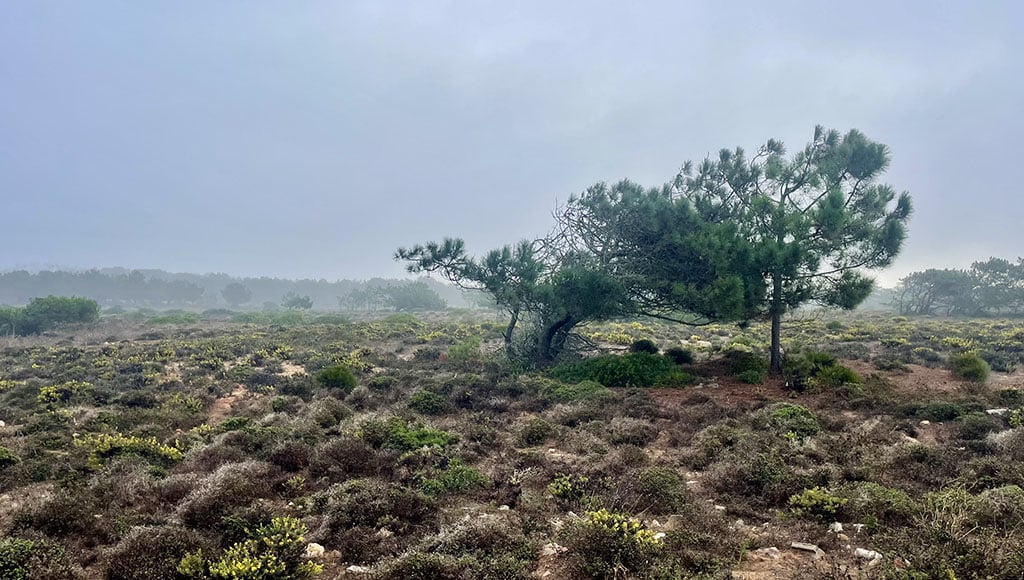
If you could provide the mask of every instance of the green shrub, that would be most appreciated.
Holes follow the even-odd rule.
[[[822,386],[833,388],[840,387],[847,384],[858,384],[862,383],[862,378],[852,370],[847,367],[840,365],[835,365],[822,369],[816,376],[814,381]]]
[[[848,482],[836,489],[836,495],[846,500],[842,513],[847,517],[862,523],[873,521],[888,523],[892,525],[903,525],[909,522],[917,507],[912,498],[905,492],[868,481]]]
[[[793,513],[800,516],[813,516],[830,521],[835,520],[838,510],[846,504],[848,500],[832,493],[827,489],[819,487],[813,487],[790,497],[788,501],[788,506]]]
[[[549,422],[539,417],[533,417],[525,424],[519,432],[517,439],[520,446],[532,446],[539,445],[554,435],[555,429]]]
[[[584,380],[574,384],[554,383],[543,387],[542,393],[544,397],[554,402],[569,403],[606,400],[613,396],[610,390],[601,383],[588,380]]]
[[[302,558],[306,529],[299,519],[289,517],[273,518],[270,524],[263,525],[250,534],[249,538],[228,548],[221,558],[205,566],[201,551],[188,554],[182,558],[177,569],[178,573],[188,578],[207,578],[206,567],[209,578],[231,580],[299,580],[314,577],[322,572],[322,566]]]
[[[937,362],[941,360],[941,355],[933,349],[926,347],[917,347],[910,352],[924,362]]]
[[[414,393],[411,397],[407,406],[414,411],[427,415],[440,415],[448,412],[451,408],[451,403],[443,396],[430,390],[422,389]]]
[[[20,463],[21,459],[9,449],[3,446],[0,446],[0,469]]]
[[[448,493],[459,492],[474,488],[483,487],[489,482],[488,478],[476,469],[464,465],[454,461],[437,477],[424,479],[420,486],[423,492],[429,496],[436,496]]]
[[[633,342],[630,346],[630,351],[634,353],[642,353],[658,354],[659,349],[653,341],[649,339],[640,339]]]
[[[676,470],[668,467],[651,467],[639,473],[636,478],[636,511],[652,511],[664,513],[677,513],[683,510],[687,504],[685,483]]]
[[[552,481],[547,487],[547,491],[560,503],[566,505],[573,505],[581,501],[588,493],[589,478],[582,476],[571,474],[557,474]]]
[[[980,357],[976,354],[972,353],[965,353],[952,356],[949,360],[950,367],[954,375],[962,379],[978,382],[983,382],[988,378],[990,371],[989,365]]]
[[[653,566],[663,547],[661,537],[645,527],[639,520],[628,515],[603,509],[589,512],[586,517],[579,525],[568,528],[565,541],[571,557],[592,578],[617,578],[626,575],[630,577],[642,577]]]
[[[457,363],[467,363],[480,360],[482,356],[481,351],[481,346],[482,342],[480,337],[472,336],[450,347],[447,354],[449,361]]]
[[[89,451],[88,464],[91,469],[100,469],[108,459],[125,454],[133,454],[165,466],[181,461],[183,457],[182,451],[174,447],[160,444],[155,437],[146,438],[134,436],[128,436],[117,433],[110,434],[104,433],[92,433],[81,437],[75,436],[74,444],[85,448]]]
[[[692,377],[680,371],[671,360],[663,356],[646,352],[636,352],[620,356],[616,355],[608,355],[592,357],[579,362],[561,364],[551,369],[550,375],[558,380],[571,383],[583,381],[593,381],[609,387],[651,387],[661,384],[678,384],[692,381]]]
[[[0,579],[7,580],[25,580],[29,578],[29,568],[31,556],[35,547],[35,542],[25,539],[9,537],[0,539]]]
[[[959,424],[958,435],[961,439],[968,440],[977,440],[984,439],[987,434],[1001,429],[1002,425],[1000,420],[984,413],[976,412],[972,412],[961,416],[956,419]]]
[[[748,384],[762,384],[767,377],[769,368],[767,360],[763,357],[750,353],[738,351],[731,351],[727,355],[732,372],[737,379]]]
[[[412,451],[427,447],[445,448],[458,442],[460,437],[447,432],[427,427],[410,425],[400,418],[394,417],[385,421],[373,420],[363,423],[359,434],[362,439],[372,446],[402,452]]]
[[[35,540],[13,537],[1,537],[0,542],[0,580],[32,580],[36,579],[55,580],[76,579],[83,577],[81,569],[71,563],[62,546],[47,540]]]
[[[918,409],[915,414],[920,418],[935,422],[951,421],[969,412],[959,404],[948,402],[938,401],[925,404]]]
[[[671,347],[664,352],[664,355],[678,365],[682,365],[693,364],[694,360],[694,355],[691,350],[680,347]]]
[[[791,433],[800,439],[818,434],[822,430],[815,414],[802,405],[783,403],[774,407],[769,416],[769,424],[785,432]]]
[[[357,384],[357,380],[350,368],[340,365],[325,368],[318,372],[315,376],[317,383],[326,388],[341,390],[346,396],[354,389]]]

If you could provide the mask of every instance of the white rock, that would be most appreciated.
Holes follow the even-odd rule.
[[[393,532],[386,528],[381,528],[376,534],[378,537],[383,538],[388,538],[393,536],[394,534]]]
[[[559,553],[567,551],[567,548],[553,542],[549,542],[542,547],[541,552],[541,556],[553,556]]]
[[[734,522],[734,526],[737,528],[742,528],[746,526],[746,522],[742,519],[738,519]]]
[[[357,574],[365,574],[370,572],[370,568],[366,566],[352,565],[346,568],[346,571]]]
[[[4,421],[0,421],[0,428],[6,427],[6,423]]]
[[[995,408],[986,410],[986,413],[990,415],[1001,416],[1009,412],[1009,408]]]
[[[865,525],[863,524],[857,523],[855,524],[851,524],[851,527],[853,527],[855,532],[859,534],[860,533],[861,533]]]
[[[791,548],[803,551],[812,552],[816,552],[819,550],[818,546],[808,543],[798,542],[791,543]]]
[[[499,512],[500,511],[506,511],[510,510],[510,506],[506,505],[502,505],[498,507]]]
[[[829,531],[833,533],[839,533],[843,532],[843,525],[839,522],[834,522],[828,526]]]
[[[882,554],[876,551],[864,549],[865,548],[857,548],[854,553],[856,557],[863,559],[872,560],[877,560],[883,558]]]
[[[714,505],[714,509],[718,511],[725,511],[725,506],[719,505]]]
[[[304,555],[309,558],[319,558],[323,557],[325,550],[323,546],[317,543],[309,543],[306,547]]]
[[[666,534],[663,532],[659,532],[655,534],[654,533],[653,539],[656,540],[660,540],[666,537]]]
[[[930,425],[931,423],[931,422],[927,420],[923,420],[919,422],[919,425],[926,426]]]

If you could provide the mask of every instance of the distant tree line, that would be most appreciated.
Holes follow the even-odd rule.
[[[0,335],[30,335],[52,329],[63,324],[95,322],[99,316],[99,306],[93,299],[74,297],[48,296],[31,300],[27,306],[23,307],[0,306]]]
[[[973,316],[1000,315],[1020,315],[1024,310],[1024,259],[1018,258],[1016,262],[994,257],[984,261],[974,262],[969,269],[929,269],[912,273],[901,279],[893,298],[895,307],[902,314],[918,315]]]
[[[469,306],[461,290],[436,280],[424,279],[417,281],[380,279],[331,281],[307,279],[293,280],[266,277],[254,278],[238,278],[223,274],[183,274],[154,270],[133,270],[111,268],[82,271],[13,271],[0,273],[0,304],[26,305],[35,298],[53,295],[87,297],[105,307],[150,308],[160,309],[177,308],[189,309],[222,307],[253,308],[282,307],[296,309],[393,309],[397,310],[442,308],[444,303],[457,306]],[[404,292],[413,298],[427,296],[432,301],[429,308],[407,308],[408,300],[398,295]]]

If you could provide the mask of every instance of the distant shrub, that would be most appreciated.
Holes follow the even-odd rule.
[[[459,492],[474,488],[485,486],[489,481],[487,477],[477,470],[453,460],[446,469],[435,477],[424,479],[420,486],[423,492],[431,497],[449,493]]]
[[[941,360],[941,355],[933,349],[926,347],[917,347],[910,352],[924,362],[937,362]]]
[[[695,359],[692,351],[681,347],[671,347],[664,352],[664,356],[668,358],[678,365],[693,364]]]
[[[648,421],[630,417],[615,417],[608,424],[608,440],[613,444],[629,444],[641,447],[645,446],[653,441],[658,437],[659,431],[653,424]]]
[[[411,425],[396,416],[385,421],[373,420],[363,423],[360,429],[360,435],[362,439],[372,446],[402,452],[412,451],[426,447],[433,447],[444,448],[459,442],[459,436],[443,431],[427,427]]]
[[[542,393],[544,397],[554,402],[568,403],[605,400],[613,396],[611,391],[599,382],[588,380],[584,380],[574,384],[553,383],[544,386]]]
[[[815,414],[802,405],[783,403],[773,408],[769,416],[769,423],[773,426],[801,438],[812,436],[817,434],[822,430]]]
[[[983,382],[988,378],[990,371],[989,365],[980,357],[976,354],[970,353],[965,353],[950,357],[949,362],[950,367],[954,375],[962,379],[979,382]]]
[[[987,434],[992,432],[998,431],[1002,428],[1002,424],[1000,420],[984,413],[976,412],[959,416],[956,420],[959,424],[958,429],[958,435],[961,439],[968,440],[977,440],[984,439]]]
[[[633,342],[630,346],[630,351],[634,353],[641,353],[639,352],[654,354],[658,354],[659,349],[653,341],[649,339],[640,339]]]
[[[867,481],[845,483],[836,490],[836,495],[846,500],[842,510],[843,515],[860,523],[868,522],[873,520],[894,525],[900,525],[908,523],[915,512],[917,506],[911,497],[905,492]]]
[[[158,578],[175,578],[179,562],[187,553],[213,547],[199,532],[178,526],[139,526],[131,528],[121,541],[107,553],[105,559],[108,563],[105,578],[112,580],[146,580]]]
[[[472,336],[450,347],[447,353],[449,361],[457,363],[466,363],[481,360],[481,348],[482,340],[478,337]]]
[[[44,298],[35,298],[20,312],[20,316],[15,326],[15,332],[22,335],[39,333],[63,324],[95,322],[99,317],[99,307],[96,301],[86,298],[76,297],[49,296]]]
[[[346,395],[352,391],[357,384],[357,379],[351,370],[347,366],[337,365],[324,368],[315,375],[315,379],[317,383],[326,388],[339,390]]]
[[[519,432],[517,439],[520,446],[534,446],[542,443],[554,435],[555,429],[549,422],[539,417],[534,417],[527,421]]]
[[[420,389],[412,395],[408,403],[408,407],[417,412],[427,415],[440,415],[449,411],[452,406],[449,400],[445,397],[432,391],[425,389]]]
[[[29,539],[14,537],[1,537],[0,542],[0,580],[33,580],[37,579],[54,580],[70,580],[84,577],[81,569],[74,565],[66,555],[63,547],[48,540]]]
[[[179,310],[172,310],[153,317],[147,321],[151,324],[194,324],[198,322],[200,318],[198,314]]]
[[[74,438],[74,444],[85,448],[89,451],[88,465],[93,469],[100,469],[108,459],[125,454],[133,454],[166,466],[181,461],[183,457],[182,451],[174,447],[160,444],[155,437],[146,438],[119,434],[93,433]]]
[[[804,516],[813,516],[830,521],[835,520],[837,513],[849,500],[840,497],[821,487],[812,487],[790,497],[787,504],[794,514]]]
[[[0,445],[0,469],[2,469],[17,464],[21,462],[21,458],[19,457],[6,447]]]
[[[815,351],[807,351],[787,358],[785,366],[785,374],[788,385],[796,391],[801,392],[813,387],[819,387],[836,388],[851,384],[858,385],[863,382],[860,376],[850,369],[837,363],[836,357],[832,354]]]
[[[920,418],[935,422],[949,421],[954,420],[968,412],[965,408],[958,404],[949,402],[939,401],[924,404],[916,411],[916,415]]]
[[[662,384],[684,384],[692,381],[692,377],[678,369],[670,359],[659,355],[646,352],[635,352],[624,355],[609,355],[592,357],[579,362],[561,364],[550,370],[551,376],[564,382],[594,381],[609,387],[651,387]]]
[[[643,511],[656,510],[666,513],[677,513],[683,510],[687,504],[686,495],[686,485],[676,470],[668,467],[652,467],[639,473],[636,477],[635,488],[636,496],[636,508]]]

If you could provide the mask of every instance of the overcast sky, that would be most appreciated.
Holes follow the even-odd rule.
[[[1018,170],[1024,160],[1024,7],[1016,1],[706,2],[427,2],[83,1],[9,0],[0,5],[0,268],[117,266],[284,277],[361,278],[402,274],[391,256],[396,247],[457,234],[476,252],[547,232],[556,203],[595,182],[626,177],[653,186],[671,179],[685,159],[701,159],[723,147],[755,147],[774,136],[796,150],[810,138],[816,123],[842,130],[857,128],[892,148],[892,164],[884,180],[912,194],[916,209],[905,250],[882,280],[886,284],[915,269],[961,265],[993,255],[1010,258],[1024,255],[1024,203]]]

